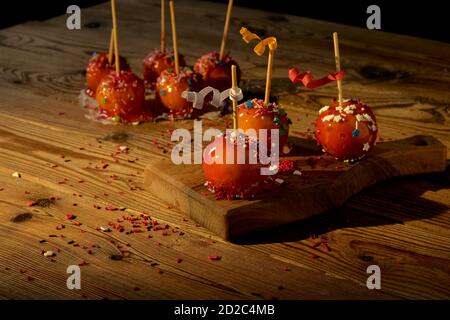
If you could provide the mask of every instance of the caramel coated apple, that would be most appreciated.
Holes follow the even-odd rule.
[[[86,75],[87,87],[86,92],[89,96],[94,97],[98,86],[103,77],[111,72],[115,70],[114,63],[114,55],[112,64],[110,64],[108,58],[108,54],[104,53],[94,53],[91,58],[90,58],[86,67]],[[120,56],[119,61],[121,70],[129,71],[130,68],[125,58],[121,57]]]
[[[170,68],[173,69],[175,68],[174,56],[173,51],[167,51],[169,50],[162,51],[156,48],[154,51],[148,54],[145,58],[143,62],[144,67],[143,74],[144,83],[147,88],[153,89],[155,88],[157,79],[163,71]],[[181,67],[186,65],[183,55],[179,54],[179,63]]]
[[[197,74],[193,72],[191,68],[187,67],[180,67],[180,71],[177,75],[174,69],[167,69],[161,73],[157,80],[156,89],[156,94],[158,99],[164,107],[170,110],[170,113],[173,118],[180,119],[189,118],[193,112],[193,104],[182,97],[182,93],[187,90],[198,90],[199,78]]]
[[[263,100],[257,98],[246,101],[238,106],[238,127],[243,130],[254,129],[259,136],[259,130],[264,129],[268,130],[277,129],[279,130],[279,141],[280,151],[287,142],[289,133],[289,126],[291,122],[286,113],[278,104],[274,103],[265,104]],[[267,136],[270,143],[270,132],[268,131]]]
[[[340,160],[358,160],[367,154],[373,147],[377,138],[378,129],[375,116],[370,107],[360,100],[352,99],[343,102],[341,107],[336,100],[329,106],[323,107],[319,112],[319,116],[315,123],[316,129],[316,137],[317,141],[322,147],[325,152]]]
[[[194,71],[198,73],[202,76],[203,87],[208,86],[212,86],[220,91],[224,91],[232,86],[231,73],[231,66],[236,64],[237,70],[237,83],[239,83],[241,73],[239,67],[229,54],[225,54],[221,60],[219,52],[211,52],[204,55],[198,59],[194,66]]]
[[[96,93],[96,99],[99,105],[100,110],[106,113],[107,116],[126,123],[131,122],[141,121],[146,112],[144,103],[145,95],[145,90],[143,81],[130,71],[121,71],[118,76],[115,71],[113,71],[104,77],[99,84]]]
[[[230,199],[238,197],[241,198],[251,198],[256,192],[259,183],[263,182],[268,177],[260,174],[262,165],[258,163],[251,164],[249,160],[251,150],[258,150],[250,148],[250,144],[258,142],[252,141],[242,135],[237,139],[228,135],[224,135],[217,138],[205,148],[203,159],[203,170],[209,190],[215,192],[217,197]],[[242,152],[245,156],[245,160],[243,164],[238,163],[238,152]],[[227,154],[234,154],[234,158],[230,156],[228,157],[232,159],[231,163],[227,163]],[[257,158],[257,154],[253,155]]]

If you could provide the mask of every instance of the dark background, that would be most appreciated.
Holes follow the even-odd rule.
[[[448,23],[450,19],[450,10],[446,10],[445,0],[412,1],[401,0],[397,1],[377,0],[294,0],[234,0],[235,5],[256,8],[273,12],[285,13],[357,26],[366,28],[366,10],[369,5],[375,4],[381,7],[381,26],[383,31],[411,35],[423,38],[444,41],[450,43],[450,37]],[[15,0],[6,2],[2,0],[2,6],[0,10],[0,28],[24,22],[30,20],[44,20],[53,16],[65,14],[67,7],[71,4],[76,4],[82,7],[94,5],[106,0],[39,0],[31,1]],[[227,3],[229,0],[203,0]],[[202,1],[197,0],[200,7]],[[125,2],[128,0],[116,0]]]

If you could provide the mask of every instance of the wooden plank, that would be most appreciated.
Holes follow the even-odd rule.
[[[1,293],[12,298],[30,298],[35,297],[55,299],[92,298],[116,298],[189,299],[195,291],[197,300],[217,297],[230,299],[285,298],[317,298],[331,296],[343,299],[348,291],[348,298],[390,298],[384,295],[312,272],[289,266],[290,271],[285,271],[286,263],[273,261],[264,254],[249,254],[249,250],[237,247],[230,247],[226,244],[196,238],[175,229],[147,230],[143,227],[143,232],[129,234],[117,231],[101,232],[97,227],[108,226],[108,222],[115,222],[124,215],[138,217],[140,213],[134,210],[116,211],[105,210],[105,203],[85,195],[81,197],[59,190],[53,190],[49,193],[38,184],[28,181],[26,175],[19,179],[1,174],[2,188],[13,197],[0,201],[0,233],[9,233],[2,243],[2,254],[0,258],[0,269],[5,282],[0,289]],[[68,290],[65,286],[67,275],[65,271],[68,265],[86,263],[82,268],[82,291]],[[243,273],[254,263],[267,266],[243,278]],[[42,250],[52,250],[57,254],[52,260],[42,256]],[[73,222],[64,218],[66,212],[72,212],[78,217]],[[209,254],[219,254],[223,258],[219,261],[208,261]],[[133,229],[130,223],[124,221],[125,232]],[[30,199],[37,204],[31,207],[26,206]],[[92,208],[92,202],[101,205],[101,209]],[[241,255],[250,255],[245,262],[240,259]],[[25,213],[30,215],[25,219],[18,219]],[[284,286],[282,291],[277,286]],[[45,286],[48,290],[41,292]],[[82,223],[78,227],[75,222]],[[53,202],[52,197],[58,197]]]
[[[161,199],[177,208],[199,223],[227,240],[232,240],[259,231],[267,230],[285,224],[301,220],[342,206],[350,197],[375,184],[394,177],[445,171],[447,150],[443,144],[429,136],[416,136],[412,138],[381,143],[365,158],[354,164],[345,164],[335,160],[330,156],[311,156],[317,149],[315,143],[307,140],[301,141],[301,145],[295,146],[291,153],[300,155],[284,158],[294,162],[294,167],[302,171],[302,176],[280,175],[285,184],[281,186],[274,182],[271,190],[261,194],[250,200],[217,200],[215,195],[207,190],[201,165],[197,164],[176,165],[169,160],[162,160],[151,162],[145,168],[144,187]]]

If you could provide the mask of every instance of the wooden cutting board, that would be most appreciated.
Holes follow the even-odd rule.
[[[227,240],[231,240],[257,231],[266,230],[277,226],[307,218],[341,206],[353,195],[370,186],[390,178],[403,176],[445,171],[447,151],[444,145],[431,136],[416,136],[406,139],[380,143],[362,160],[354,164],[341,162],[318,152],[318,148],[314,141],[295,138],[290,140],[294,145],[291,155],[283,159],[293,160],[297,169],[301,171],[301,175],[288,174],[280,177],[285,181],[280,185],[276,184],[270,192],[263,193],[253,200],[216,200],[215,196],[206,189],[201,165],[175,165],[168,159],[149,163],[145,170],[145,187],[159,198],[184,212],[195,221]]]

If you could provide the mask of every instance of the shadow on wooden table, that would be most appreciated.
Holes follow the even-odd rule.
[[[448,189],[450,184],[450,161],[447,161],[447,169],[444,173],[420,175],[411,177],[395,178],[389,181],[383,182],[367,189],[351,198],[342,208],[334,210],[309,218],[282,226],[268,232],[260,232],[232,241],[238,244],[255,244],[289,242],[298,241],[321,235],[331,231],[348,228],[356,228],[400,224],[414,220],[423,220],[430,219],[448,210],[450,206],[424,198],[423,194],[430,191],[436,192],[442,189]]]

